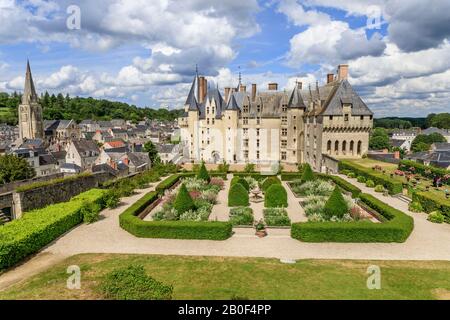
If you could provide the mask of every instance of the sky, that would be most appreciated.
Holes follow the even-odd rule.
[[[421,117],[433,112],[450,112],[450,1],[446,0],[237,0],[95,0],[0,0],[0,91],[23,91],[26,60],[30,61],[38,92],[58,93],[123,101],[142,107],[160,107],[181,108],[185,102],[197,65],[200,73],[208,77],[210,86],[237,86],[240,72],[244,84],[256,83],[259,89],[266,89],[269,82],[278,82],[281,90],[291,90],[297,81],[302,81],[305,85],[325,82],[327,73],[336,72],[338,64],[349,64],[350,82],[377,117],[392,116]]]

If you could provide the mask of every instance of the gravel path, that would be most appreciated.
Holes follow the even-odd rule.
[[[344,259],[397,260],[450,260],[450,225],[446,224],[439,225],[428,222],[426,214],[411,213],[407,209],[407,204],[395,198],[387,197],[377,193],[352,179],[340,176],[360,187],[366,193],[372,194],[376,197],[414,217],[415,223],[415,228],[409,239],[404,243],[377,243],[357,244],[335,243],[304,243],[290,238],[289,230],[269,230],[269,236],[262,239],[257,238],[252,229],[238,229],[233,237],[225,241],[150,239],[136,238],[120,228],[118,218],[119,214],[153,188],[139,191],[136,195],[122,200],[123,204],[120,208],[103,210],[103,219],[91,225],[81,225],[67,233],[29,260],[0,276],[0,290],[40,272],[54,264],[70,256],[82,253],[118,253],[209,256],[258,257],[286,259]],[[215,214],[224,212],[218,207]],[[294,220],[298,213],[294,212],[293,216]]]

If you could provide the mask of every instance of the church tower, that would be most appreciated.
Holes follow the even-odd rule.
[[[19,131],[21,140],[32,139],[44,139],[44,128],[43,123],[42,108],[38,101],[38,97],[35,88],[31,72],[29,61],[28,60],[27,66],[24,90],[21,103],[19,106]]]

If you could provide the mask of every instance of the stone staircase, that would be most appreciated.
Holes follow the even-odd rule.
[[[6,216],[0,209],[0,225],[4,224],[8,222],[10,222],[10,220],[8,216]]]
[[[399,195],[395,195],[394,197],[408,204],[412,202],[412,200],[408,197],[402,194],[397,194]]]

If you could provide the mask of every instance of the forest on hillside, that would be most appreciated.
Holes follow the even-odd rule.
[[[55,95],[47,92],[40,97],[40,103],[42,106],[44,119],[49,120],[68,120],[73,119],[79,122],[85,119],[101,120],[122,119],[138,122],[146,118],[153,120],[161,120],[172,121],[178,118],[182,114],[183,110],[173,110],[146,108],[139,108],[136,106],[121,102],[116,102],[103,99],[86,98],[65,96],[61,94]],[[18,119],[17,110],[22,95],[15,93],[10,94],[6,93],[0,93],[0,123],[6,123],[12,125],[17,124]]]
[[[390,129],[408,129],[414,127],[425,129],[431,127],[436,127],[442,129],[450,129],[450,113],[443,113],[437,114],[433,113],[424,118],[395,117],[391,117],[374,119],[374,126],[376,127]]]

